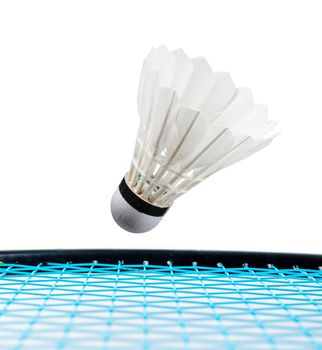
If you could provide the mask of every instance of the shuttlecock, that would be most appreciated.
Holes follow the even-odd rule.
[[[133,159],[130,170],[125,176],[112,198],[111,209],[113,217],[120,227],[131,232],[145,232],[156,226],[168,209],[177,198],[214,173],[253,154],[269,144],[275,136],[269,135],[277,122],[267,121],[267,107],[263,105],[254,105],[251,90],[247,88],[236,88],[229,74],[224,72],[214,73],[203,57],[191,59],[181,50],[170,52],[165,46],[151,50],[144,62],[141,74],[138,96],[138,108],[140,122]]]

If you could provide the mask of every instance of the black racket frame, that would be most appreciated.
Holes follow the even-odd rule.
[[[322,269],[322,255],[312,254],[280,253],[258,252],[232,251],[181,250],[155,250],[145,249],[143,250],[133,249],[58,249],[56,250],[16,250],[0,251],[0,261],[7,264],[37,265],[40,263],[45,264],[49,262],[56,263],[86,263],[94,261],[107,264],[117,264],[120,260],[126,264],[140,264],[144,261],[148,261],[151,265],[163,265],[170,261],[177,266],[186,266],[196,262],[199,265],[214,267],[221,263],[226,267],[238,267],[247,264],[252,267],[263,268],[273,265],[279,268],[292,268],[296,266],[307,269]]]

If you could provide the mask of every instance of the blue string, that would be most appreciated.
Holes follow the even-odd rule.
[[[115,308],[115,303],[117,296],[117,290],[118,284],[120,277],[122,265],[121,261],[118,262],[117,270],[115,276],[115,281],[113,286],[113,290],[111,294],[111,302],[108,310],[108,314],[105,324],[106,322],[106,329],[103,335],[103,340],[102,349],[106,349],[110,348],[108,343],[111,337],[111,327],[113,323],[113,312]]]
[[[175,274],[174,270],[175,270],[171,261],[168,261],[169,270],[173,292],[174,299],[176,306],[176,313],[178,317],[178,320],[181,331],[182,337],[182,342],[184,349],[189,349],[189,345],[190,341],[185,320],[183,316],[183,309],[180,304],[180,301],[179,292],[183,289],[181,289],[176,285],[180,286],[180,282],[181,284],[183,280],[175,281]],[[183,297],[181,300],[184,300]]]
[[[264,269],[246,265],[230,269],[219,263],[217,267],[199,266],[196,262],[189,266],[176,266],[171,262],[161,265],[152,265],[145,261],[140,264],[126,264],[120,261],[116,264],[103,264],[96,261],[89,263],[51,263],[32,266],[17,264],[0,264],[0,350],[67,350],[72,349],[129,350],[226,349],[230,350],[287,349],[322,349],[322,271],[297,267],[290,269],[279,269],[272,265]]]
[[[219,330],[222,334],[225,340],[225,343],[228,350],[232,350],[235,349],[234,343],[231,340],[229,336],[229,329],[225,326],[223,325],[220,313],[217,312],[216,307],[210,296],[207,287],[208,278],[202,276],[198,269],[196,261],[195,263],[194,261],[193,265],[196,272],[197,273],[197,277],[201,284],[208,302],[210,307],[213,314],[214,319]]]

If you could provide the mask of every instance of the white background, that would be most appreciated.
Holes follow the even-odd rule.
[[[321,36],[322,32],[321,1],[266,1],[196,1],[57,1],[2,1],[0,5],[0,249],[65,248],[171,248],[322,252],[321,184],[322,118],[321,96],[322,66]],[[182,47],[191,57],[204,55],[215,71],[229,71],[237,86],[247,86],[253,89],[255,102],[269,104],[271,119],[278,120],[282,133],[271,146],[258,154],[217,174],[178,200],[160,225],[153,231],[138,236],[125,232],[114,223],[109,210],[110,197],[129,166],[138,124],[136,97],[139,74],[143,59],[151,47],[164,43],[171,49]]]

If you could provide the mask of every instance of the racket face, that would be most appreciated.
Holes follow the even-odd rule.
[[[321,257],[300,255],[215,252],[123,251],[53,251],[49,252],[0,252],[0,349],[140,349],[145,350],[204,349],[322,349],[322,284]]]

